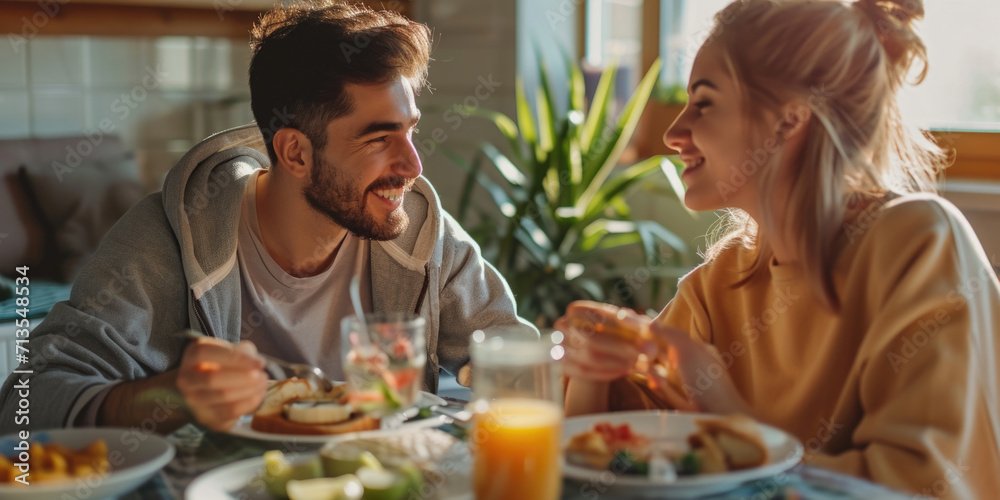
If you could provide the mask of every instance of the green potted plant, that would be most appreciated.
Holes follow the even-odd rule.
[[[583,74],[567,57],[569,88],[565,104],[558,107],[545,63],[539,63],[540,82],[534,111],[527,99],[522,78],[518,77],[516,92],[517,121],[499,112],[470,108],[467,113],[492,120],[512,151],[505,155],[495,144],[484,142],[470,162],[448,151],[444,152],[467,173],[456,216],[480,244],[485,257],[507,278],[518,302],[519,313],[542,326],[551,324],[572,300],[587,299],[618,302],[636,307],[639,289],[646,286],[654,302],[661,278],[677,278],[690,267],[690,257],[685,242],[658,222],[632,219],[627,197],[633,187],[653,174],[662,173],[677,196],[682,196],[683,189],[674,160],[663,156],[650,157],[626,168],[618,165],[656,82],[660,61],[654,63],[618,115],[613,118],[615,67],[608,68],[601,77],[589,108],[585,111]],[[473,203],[478,188],[487,191],[491,204]],[[488,164],[500,176],[497,182],[482,169]]]

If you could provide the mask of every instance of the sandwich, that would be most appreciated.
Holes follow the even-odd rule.
[[[568,305],[567,315],[573,316],[569,325],[585,334],[592,333],[600,333],[615,336],[639,347],[643,342],[650,341],[656,343],[660,356],[665,358],[669,347],[667,342],[654,336],[650,330],[651,319],[630,309],[593,301],[579,300]],[[657,360],[649,359],[642,353],[636,366],[638,372],[646,377],[646,384],[652,389],[656,389],[657,385],[654,378],[648,376],[650,372],[654,372],[661,378],[665,379],[676,388],[684,387],[676,370],[668,370],[666,366]]]
[[[353,407],[348,403],[346,385],[335,386],[330,392],[326,392],[303,379],[293,377],[272,383],[269,387],[262,403],[253,415],[250,428],[259,432],[298,435],[315,435],[338,434],[377,429],[381,426],[379,419],[354,412]]]
[[[688,438],[689,443],[702,460],[702,472],[720,472],[753,468],[765,464],[769,459],[768,449],[764,442],[758,425],[753,419],[741,414],[735,414],[720,418],[695,420],[698,430]]]
[[[646,340],[655,341],[649,327],[651,322],[648,316],[639,314],[634,311],[608,304],[592,301],[581,300],[572,302],[568,307],[567,314],[573,317],[570,326],[576,328],[585,333],[592,332],[610,334],[637,345]]]

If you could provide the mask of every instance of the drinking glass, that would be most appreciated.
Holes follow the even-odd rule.
[[[401,408],[407,408],[414,405],[419,394],[426,360],[424,327],[425,319],[416,314],[398,313],[375,313],[365,315],[365,324],[361,323],[356,316],[344,317],[341,327],[343,366],[349,392],[349,400],[365,414],[383,416]]]
[[[558,332],[546,332],[538,338],[502,334],[489,337],[477,330],[471,343],[473,400],[470,404],[475,416],[470,442],[474,455],[473,486],[477,500],[553,500],[559,497],[562,483],[561,472],[561,430],[564,417],[560,361],[563,357],[562,334]]]

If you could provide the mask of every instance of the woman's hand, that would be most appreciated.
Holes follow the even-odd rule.
[[[654,322],[649,329],[659,345],[670,346],[665,352],[657,352],[655,356],[677,374],[675,378],[682,386],[678,388],[671,384],[653,369],[650,374],[656,381],[666,400],[676,409],[720,414],[741,413],[754,417],[752,408],[738,391],[722,359],[714,346],[692,339],[687,332]]]
[[[565,315],[555,322],[554,327],[565,334],[563,345],[566,352],[563,366],[565,375],[571,378],[591,382],[609,382],[623,377],[633,372],[640,353],[644,350],[649,354],[655,353],[655,346],[650,342],[638,343],[639,331],[649,325],[649,318],[626,309],[620,309],[611,305],[587,301],[579,301],[569,304]],[[635,332],[632,339],[623,336],[620,332]]]
[[[266,391],[267,377],[263,369],[265,364],[256,354],[256,347],[247,340],[235,345],[216,339],[205,337],[192,340],[185,349],[177,377],[177,385],[195,419],[212,430],[221,431],[230,429],[241,416],[254,411],[260,404]]]

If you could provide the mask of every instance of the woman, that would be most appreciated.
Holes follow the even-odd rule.
[[[716,16],[715,27],[693,63],[688,105],[663,138],[684,160],[685,204],[696,211],[728,208],[729,231],[707,250],[705,263],[681,280],[678,294],[651,324],[656,342],[633,345],[587,325],[640,321],[629,313],[607,314],[587,304],[573,304],[556,325],[567,332],[567,415],[658,407],[719,413],[742,412],[796,435],[806,446],[806,461],[922,495],[955,498],[987,498],[1000,488],[998,361],[1000,357],[1000,285],[968,223],[952,205],[930,193],[945,155],[924,136],[903,124],[896,98],[909,75],[918,83],[926,72],[926,50],[913,25],[924,13],[920,0],[883,1],[750,0],[734,2]],[[667,370],[647,370],[647,357]]]

